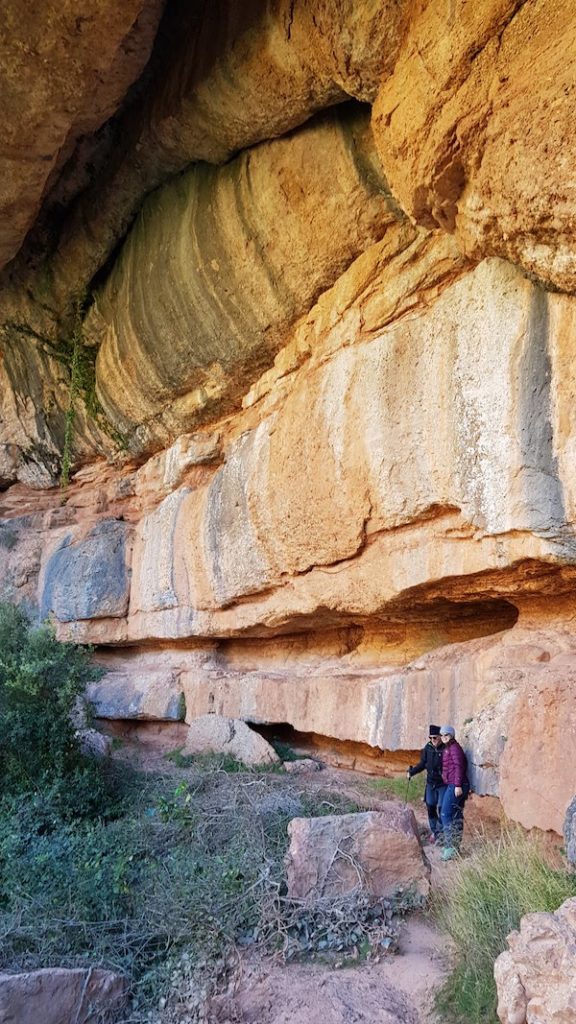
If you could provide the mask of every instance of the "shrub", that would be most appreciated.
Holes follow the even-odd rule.
[[[177,1019],[199,1019],[189,1008],[192,992],[224,984],[230,961],[238,963],[238,947],[258,945],[261,949],[291,959],[308,925],[300,920],[301,906],[286,899],[283,862],[288,842],[287,825],[294,813],[346,813],[353,808],[338,794],[317,790],[308,801],[302,794],[295,798],[290,777],[250,771],[230,773],[214,769],[210,763],[191,764],[184,779],[175,783],[174,776],[132,774],[125,763],[116,764],[118,793],[117,813],[113,819],[62,820],[47,801],[32,793],[30,799],[15,801],[9,812],[0,815],[0,970],[23,970],[54,965],[73,967],[88,962],[119,970],[130,979],[132,1002],[129,1024],[172,1024]],[[336,925],[338,949],[359,947],[371,935],[372,921],[367,907],[349,898],[336,909],[332,898],[315,915],[312,939],[319,945]],[[374,929],[380,939],[389,920],[375,915]],[[157,1008],[164,998],[170,1002],[165,1014]],[[363,914],[361,927],[347,926]]]
[[[450,888],[445,891],[437,908],[440,923],[453,939],[457,954],[457,965],[437,997],[437,1009],[446,1020],[462,1024],[498,1024],[496,1013],[496,992],[493,974],[494,961],[506,947],[506,936],[517,927],[523,914],[536,911],[554,911],[569,897],[576,895],[576,874],[554,868],[548,863],[541,845],[536,839],[519,832],[508,832],[498,841],[487,843],[469,860],[456,865],[450,875]]]
[[[88,682],[97,677],[98,671],[90,663],[89,650],[73,644],[58,643],[51,625],[33,626],[22,609],[3,602],[0,606],[0,795],[12,795],[23,790],[42,792],[63,805],[68,797],[77,803],[90,794],[97,783],[98,772],[92,761],[81,754],[74,718]]]
[[[288,743],[278,739],[272,738],[270,742],[275,751],[282,761],[283,762],[294,762],[298,760],[306,759],[309,755],[303,753],[299,753]]]
[[[220,771],[234,773],[250,770],[249,766],[239,761],[232,755],[228,753],[209,752],[194,754],[183,754],[183,746],[164,754],[165,760],[171,762],[178,768],[184,769],[193,766],[209,771]]]

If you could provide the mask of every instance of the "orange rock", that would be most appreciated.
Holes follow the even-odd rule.
[[[161,0],[127,0],[120,5],[111,0],[99,4],[96,10],[84,13],[77,7],[66,7],[53,0],[46,0],[34,12],[23,0],[5,0],[0,17],[0,107],[3,129],[0,162],[2,189],[0,205],[0,268],[14,256],[38,213],[43,198],[72,154],[79,139],[96,131],[116,111],[128,88],[139,75],[148,59],[162,9]],[[80,191],[87,183],[81,174],[75,191]]]
[[[485,0],[480,4],[434,0],[419,7],[411,21],[393,75],[384,82],[374,107],[374,124],[382,161],[394,195],[416,223],[455,232],[463,251],[476,258],[497,254],[506,257],[549,285],[572,293],[576,287],[574,188],[571,167],[575,159],[571,129],[573,100],[576,88],[576,46],[570,6],[561,0],[520,3],[516,0]]]
[[[576,762],[576,650],[567,657],[543,664],[537,673],[531,674],[516,693],[514,711],[506,726],[506,740],[500,763],[500,796],[508,815],[528,828],[536,827],[552,829],[561,835],[567,808],[574,795],[576,775],[574,769]]]

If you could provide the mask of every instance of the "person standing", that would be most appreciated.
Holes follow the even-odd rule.
[[[439,811],[444,789],[442,774],[442,743],[440,735],[440,726],[430,725],[429,730],[429,741],[421,752],[420,761],[414,766],[410,766],[407,771],[408,779],[426,769],[425,801],[430,829],[429,843],[436,843],[442,836],[442,825]]]
[[[446,845],[442,853],[442,860],[450,860],[459,852],[463,831],[463,809],[470,790],[467,769],[467,759],[463,749],[456,740],[454,726],[444,725],[439,728],[443,745],[442,764],[442,776],[444,787],[440,808],[440,815]]]

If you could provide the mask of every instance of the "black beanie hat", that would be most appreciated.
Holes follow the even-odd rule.
[[[429,728],[429,736],[439,736],[440,734],[440,727],[436,725],[430,725]]]

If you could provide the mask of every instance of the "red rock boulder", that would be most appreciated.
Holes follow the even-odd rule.
[[[96,1024],[105,1024],[116,1019],[126,1000],[126,984],[122,977],[109,971],[97,969],[78,969],[49,968],[36,971],[17,974],[0,974],[0,1021],[17,1024]]]

